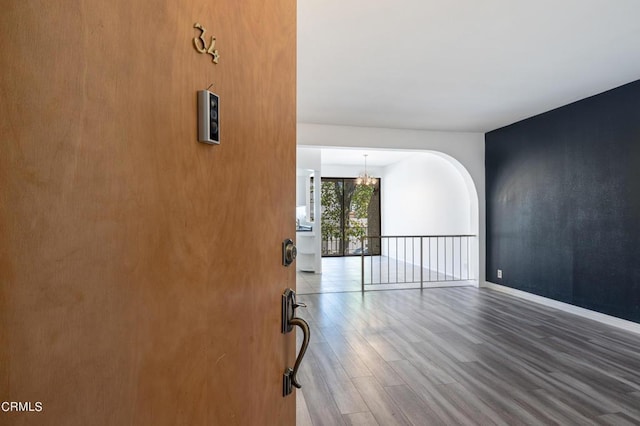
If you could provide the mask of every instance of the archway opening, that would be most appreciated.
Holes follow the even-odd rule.
[[[447,251],[436,252],[423,262],[439,266],[428,267],[440,272],[445,264],[450,266],[442,281],[454,281],[461,277],[465,280],[456,284],[479,286],[479,204],[477,191],[471,175],[461,163],[449,155],[435,151],[419,150],[391,150],[356,148],[314,147],[298,147],[298,167],[313,168],[320,177],[357,177],[362,170],[362,159],[365,152],[369,157],[369,173],[381,179],[382,236],[416,236],[459,235],[476,236],[462,239],[433,239],[423,241],[425,253],[430,249],[435,250],[436,244],[444,244]],[[360,291],[360,266],[356,258],[350,265],[343,264],[337,267],[329,261],[322,260],[322,269],[313,274],[299,275],[299,292]],[[387,247],[385,255],[393,257],[399,244],[413,244],[413,248],[406,249],[411,255],[420,242],[391,242],[380,240],[379,244]],[[447,255],[454,256],[460,253],[461,258],[455,260]],[[443,286],[438,282],[430,286]],[[404,245],[398,249],[404,253]],[[320,236],[322,230],[315,228]],[[317,228],[321,224],[316,220]]]

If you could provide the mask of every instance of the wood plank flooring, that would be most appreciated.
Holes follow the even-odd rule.
[[[308,305],[307,309],[300,308],[297,313],[309,322],[312,332],[310,347],[298,375],[302,388],[298,392],[298,426],[347,425],[640,425],[640,336],[487,289],[460,287],[416,290],[298,295],[298,299]]]

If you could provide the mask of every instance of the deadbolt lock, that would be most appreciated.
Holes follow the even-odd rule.
[[[286,268],[291,265],[295,259],[297,255],[297,250],[293,240],[289,239],[285,239],[282,244],[283,252],[283,264]]]

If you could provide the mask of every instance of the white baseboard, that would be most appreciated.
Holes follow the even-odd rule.
[[[518,297],[530,301],[543,305],[551,307],[586,318],[593,320],[631,332],[640,334],[640,324],[590,310],[566,303],[501,285],[485,281],[481,288],[488,288]]]

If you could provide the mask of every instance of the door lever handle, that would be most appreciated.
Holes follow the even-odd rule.
[[[295,317],[295,310],[299,307],[306,307],[306,304],[296,302],[295,292],[291,289],[286,289],[282,296],[282,333],[285,334],[293,330],[294,325],[300,327],[303,332],[303,340],[301,348],[296,360],[293,368],[287,367],[284,373],[283,382],[283,396],[287,396],[293,391],[292,387],[301,388],[301,384],[297,380],[297,372],[308,347],[310,336],[310,329],[308,323],[302,318]]]
[[[299,389],[301,386],[297,380],[297,373],[303,358],[305,354],[308,347],[310,335],[310,331],[308,323],[303,319],[295,317],[288,322],[293,325],[297,326],[301,328],[303,332],[303,342],[299,353],[296,359],[293,369],[290,374],[290,378],[292,385]]]

